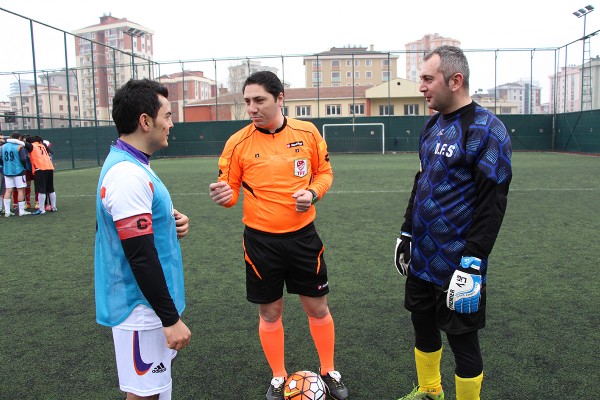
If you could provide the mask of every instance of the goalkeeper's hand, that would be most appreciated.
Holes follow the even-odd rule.
[[[474,257],[470,257],[462,256],[461,261],[460,268],[457,269],[447,283],[447,296],[446,303],[448,308],[462,314],[468,314],[477,312],[479,308],[480,297],[481,293],[481,278],[480,273],[481,259]]]
[[[411,242],[412,238],[411,234],[405,232],[401,232],[401,236],[397,239],[394,258],[396,268],[400,274],[405,276],[408,274],[409,264],[411,256]]]

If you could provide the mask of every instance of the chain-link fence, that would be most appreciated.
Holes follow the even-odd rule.
[[[376,51],[349,48],[338,50],[339,61],[327,53],[280,55],[169,61],[154,61],[151,34],[135,23],[99,25],[68,32],[0,8],[0,26],[11,24],[11,50],[0,62],[0,128],[3,132],[38,130],[40,135],[57,140],[57,160],[66,160],[64,168],[101,164],[107,143],[116,137],[110,116],[114,92],[129,79],[145,77],[161,81],[167,86],[176,128],[167,155],[189,155],[218,154],[233,129],[247,122],[241,88],[245,77],[254,70],[269,69],[277,73],[286,86],[286,102],[293,89],[315,89],[316,112],[307,115],[300,96],[293,96],[295,107],[286,115],[311,119],[320,128],[325,124],[341,124],[376,123],[385,125],[385,138],[377,136],[386,151],[412,151],[426,107],[417,88],[407,95],[415,104],[400,103],[390,83],[407,84],[414,75],[414,59],[424,55],[417,50]],[[584,36],[553,48],[464,49],[471,67],[470,90],[474,99],[497,114],[510,125],[519,149],[598,152],[600,137],[593,132],[600,103],[600,58],[592,56],[591,49],[600,48],[597,31],[586,33],[584,27]],[[368,58],[364,54],[376,54],[386,68],[376,76],[374,86],[381,85],[384,93],[368,111],[357,113],[357,103],[368,101],[363,77],[370,72],[354,67],[356,60]],[[352,115],[336,114],[336,108],[326,104],[327,85],[341,89],[352,87],[351,94],[346,95]],[[337,69],[328,70],[326,65],[338,65],[343,59],[352,69],[343,75]],[[204,106],[205,113],[202,118],[191,112],[194,106]],[[356,145],[345,143],[340,148],[357,149]],[[379,144],[372,144],[374,151],[379,151]]]

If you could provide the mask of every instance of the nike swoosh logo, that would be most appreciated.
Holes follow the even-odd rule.
[[[136,372],[139,376],[143,375],[149,371],[152,366],[152,363],[149,364],[144,362],[141,357],[138,331],[134,331],[133,336],[133,354],[134,368]]]
[[[284,390],[284,397],[290,397],[300,393],[300,391],[299,390],[295,390],[290,392]]]

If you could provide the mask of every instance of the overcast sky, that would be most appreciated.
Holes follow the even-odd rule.
[[[406,43],[420,39],[426,34],[434,33],[460,40],[462,49],[535,49],[533,67],[530,63],[532,52],[499,53],[500,67],[494,80],[494,52],[467,53],[471,67],[471,89],[488,89],[494,85],[529,77],[533,68],[533,77],[542,86],[548,86],[548,75],[553,73],[555,54],[541,49],[559,47],[583,37],[584,18],[576,18],[571,12],[588,4],[590,0],[514,0],[495,1],[453,0],[408,1],[396,0],[359,2],[324,0],[305,0],[301,2],[281,0],[243,1],[238,0],[194,1],[187,0],[145,1],[105,0],[101,1],[61,0],[0,0],[0,7],[68,32],[99,23],[99,17],[109,13],[118,18],[125,18],[154,30],[154,57],[155,61],[190,60],[280,55],[316,54],[334,47],[373,45],[377,51],[403,51]],[[4,35],[0,65],[0,73],[33,70],[28,21],[0,10],[0,26]],[[34,23],[37,69],[64,67],[63,34]],[[589,14],[586,20],[586,34],[600,29],[600,9]],[[569,63],[581,64],[582,49],[580,44],[575,44],[566,52]],[[0,100],[6,100],[7,86],[15,78],[0,75]],[[286,79],[296,88],[304,85],[302,72],[296,75],[290,72]],[[591,41],[591,56],[600,54],[599,34]],[[404,65],[400,59],[398,74],[404,78]],[[557,65],[564,66],[564,56],[561,52]],[[204,75],[214,79],[209,69]]]

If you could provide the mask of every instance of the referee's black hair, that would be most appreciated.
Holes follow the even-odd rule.
[[[279,97],[279,94],[284,94],[284,87],[281,81],[276,74],[270,71],[257,71],[249,76],[246,80],[243,86],[242,93],[244,92],[247,85],[253,84],[257,84],[263,86],[265,90],[273,96],[275,100]]]
[[[133,133],[137,129],[139,122],[139,118],[143,113],[155,119],[161,106],[158,95],[168,98],[168,89],[163,85],[157,82],[148,79],[136,80],[131,79],[127,83],[117,90],[113,100],[112,118],[120,135]]]

